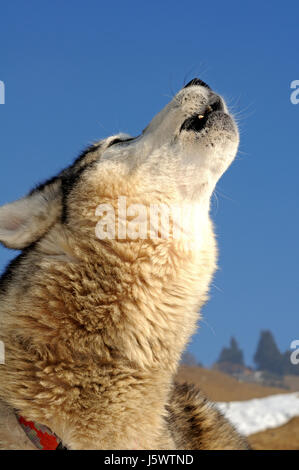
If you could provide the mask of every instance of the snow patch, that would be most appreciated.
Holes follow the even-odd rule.
[[[291,393],[289,394],[281,394],[269,396],[269,397],[238,402],[220,402],[216,403],[217,407],[236,428],[240,433],[246,436],[255,433],[280,426],[284,424],[294,417],[299,416],[299,393]]]

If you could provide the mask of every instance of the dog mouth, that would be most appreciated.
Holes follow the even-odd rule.
[[[198,113],[194,114],[185,120],[181,126],[180,131],[181,133],[183,130],[188,131],[199,132],[203,130],[206,126],[209,119],[214,113],[219,112],[224,113],[224,107],[222,102],[220,98],[213,103],[207,106],[204,113]]]

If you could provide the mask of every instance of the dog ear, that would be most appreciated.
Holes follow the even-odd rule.
[[[55,222],[61,214],[61,183],[60,179],[55,179],[47,183],[32,191],[28,196],[16,201],[0,207],[0,242],[8,248],[17,249],[23,249],[43,236]]]

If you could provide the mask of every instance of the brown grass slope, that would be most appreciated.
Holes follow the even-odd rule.
[[[218,371],[205,369],[195,366],[180,366],[176,380],[181,383],[183,382],[192,383],[198,385],[211,401],[221,401],[225,402],[230,401],[242,401],[256,398],[260,398],[276,394],[286,393],[290,392],[283,389],[271,387],[265,387],[257,384],[241,382],[234,378],[228,375]]]

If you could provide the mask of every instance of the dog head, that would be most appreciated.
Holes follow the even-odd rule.
[[[199,79],[194,79],[183,88],[161,112],[157,114],[143,132],[135,138],[122,134],[110,137],[99,142],[88,148],[72,165],[50,180],[34,189],[24,198],[0,208],[0,241],[9,248],[24,249],[44,236],[56,223],[67,226],[84,234],[94,232],[96,210],[99,204],[111,204],[116,209],[116,199],[120,196],[126,196],[134,203],[148,204],[157,202],[178,204],[185,202],[200,204],[208,214],[209,200],[217,182],[233,160],[237,151],[239,140],[237,127],[226,106],[224,100]]]

